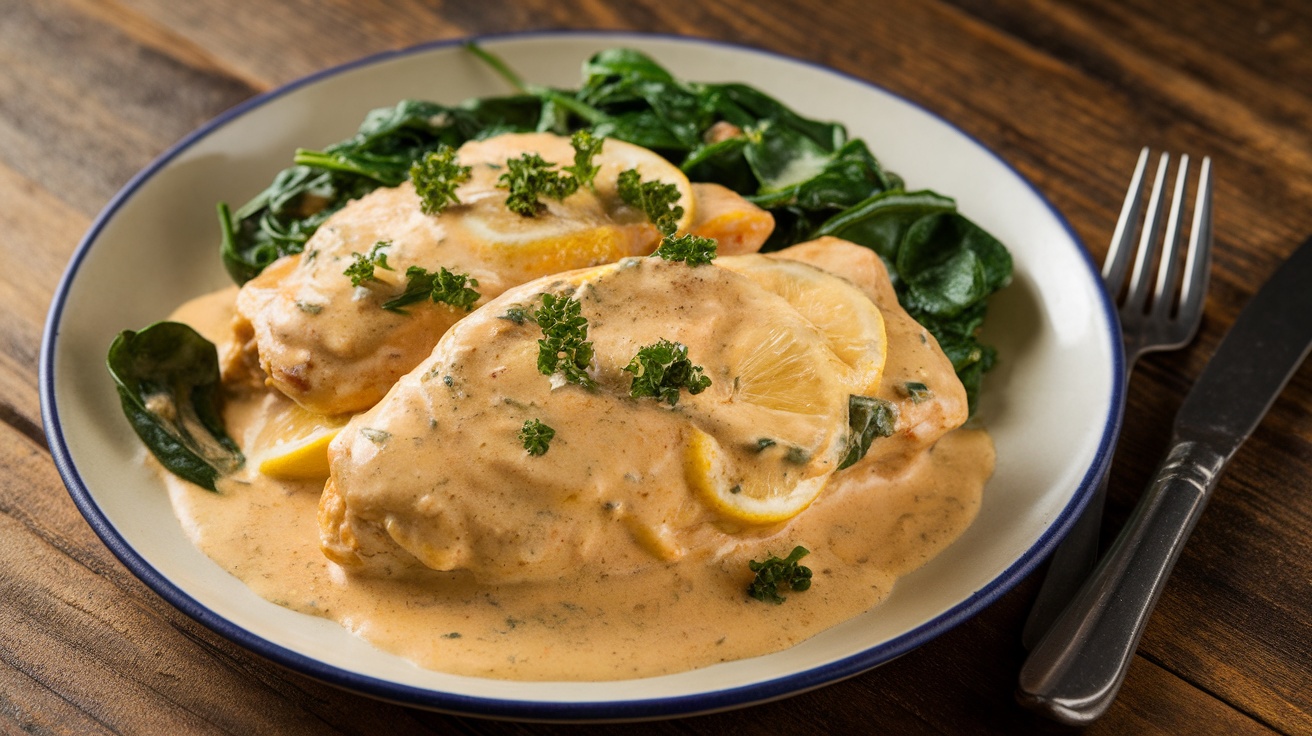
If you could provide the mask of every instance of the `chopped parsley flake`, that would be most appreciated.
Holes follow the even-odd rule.
[[[545,160],[538,153],[524,153],[519,158],[506,160],[506,169],[498,178],[497,187],[510,191],[505,203],[510,210],[526,217],[533,217],[544,211],[547,207],[540,199],[544,197],[560,201],[577,192],[581,185],[591,186],[599,167],[592,163],[592,159],[601,148],[604,138],[596,137],[586,130],[580,130],[571,137],[571,144],[575,151],[574,164],[557,170],[554,164]]]
[[[810,588],[812,580],[812,572],[808,567],[799,565],[799,560],[809,554],[809,550],[799,545],[794,548],[787,558],[782,559],[772,555],[763,562],[749,561],[749,568],[756,576],[747,589],[748,595],[757,600],[774,604],[781,604],[787,599],[778,592],[783,587],[799,593]]]
[[[665,236],[653,256],[669,261],[681,261],[692,267],[709,264],[716,258],[717,243],[714,239],[702,237],[690,234],[679,236]]]
[[[622,200],[627,204],[642,211],[664,236],[670,236],[675,233],[678,220],[684,215],[684,209],[677,203],[682,196],[675,185],[657,180],[643,181],[637,169],[627,169],[618,176],[618,192]]]
[[[532,456],[541,456],[549,450],[549,444],[555,435],[555,430],[537,419],[525,421],[518,435],[524,449]]]
[[[687,347],[681,343],[660,339],[657,343],[642,347],[633,359],[623,370],[634,374],[630,394],[633,398],[652,397],[674,406],[678,403],[681,388],[685,388],[693,395],[699,394],[711,385],[711,379],[703,374],[701,366],[694,365],[687,357]]]
[[[450,204],[459,204],[460,200],[455,193],[457,187],[470,179],[471,167],[455,164],[455,150],[446,145],[441,145],[437,150],[428,154],[411,166],[410,177],[421,200],[421,210],[427,215],[438,215]]]
[[[470,311],[481,295],[474,287],[478,286],[478,281],[465,274],[456,274],[443,267],[436,272],[430,272],[420,266],[411,266],[406,270],[407,284],[405,291],[400,295],[384,303],[383,308],[392,311],[404,313],[402,307],[427,300],[437,303],[443,303]]]
[[[541,373],[548,376],[560,373],[567,382],[590,388],[595,387],[595,382],[586,372],[593,358],[594,352],[592,343],[587,340],[588,330],[588,320],[581,315],[581,303],[575,299],[543,293],[541,306],[533,317],[543,333],[543,339],[539,340],[538,368]]]
[[[583,129],[574,133],[571,139],[571,144],[575,151],[574,165],[565,168],[580,185],[592,186],[599,167],[591,162],[600,150],[606,138],[594,136],[588,129]]]
[[[350,278],[352,285],[358,287],[367,281],[376,280],[375,268],[381,268],[387,270],[394,270],[387,264],[387,255],[382,250],[391,246],[391,241],[377,241],[367,254],[352,253],[353,261],[342,274]]]

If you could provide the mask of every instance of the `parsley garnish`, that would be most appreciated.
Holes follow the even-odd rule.
[[[581,129],[573,134],[571,138],[571,144],[575,151],[574,166],[564,167],[580,185],[592,186],[599,167],[591,162],[603,145],[605,138],[594,136],[588,129]]]
[[[533,419],[524,422],[518,436],[525,450],[532,456],[539,456],[545,454],[549,448],[549,444],[555,435],[555,430],[537,419]]]
[[[478,281],[465,274],[456,274],[441,266],[437,272],[430,272],[420,266],[411,266],[406,270],[407,284],[405,291],[400,295],[384,303],[383,308],[393,311],[403,313],[402,307],[429,299],[435,303],[444,303],[471,311],[474,303],[482,296],[473,287],[478,286]]]
[[[536,216],[546,209],[546,205],[540,201],[540,196],[561,200],[578,190],[578,180],[572,177],[565,177],[537,153],[523,153],[520,158],[507,160],[506,165],[507,170],[498,178],[497,187],[510,190],[505,204],[512,211],[526,217]]]
[[[394,270],[387,264],[387,255],[381,251],[391,246],[391,241],[377,241],[367,254],[352,253],[353,261],[342,274],[350,277],[353,286],[360,287],[365,281],[377,280],[375,276],[375,267],[387,270]]]
[[[787,599],[779,594],[779,589],[782,585],[796,592],[806,591],[811,586],[812,572],[808,567],[797,564],[799,560],[809,554],[809,550],[799,545],[794,548],[787,558],[781,559],[772,555],[763,562],[749,561],[749,569],[757,574],[747,589],[748,595],[756,600],[777,604],[782,603]]]
[[[587,340],[588,322],[581,314],[581,303],[575,299],[543,293],[542,304],[533,317],[545,336],[539,342],[538,370],[546,376],[561,373],[567,382],[590,388],[595,387],[595,382],[587,375],[586,370],[592,361],[594,352],[592,343]]]
[[[711,379],[702,373],[702,367],[692,364],[687,355],[687,347],[681,343],[660,339],[657,343],[642,347],[634,358],[623,370],[634,374],[630,394],[634,398],[653,397],[660,401],[665,401],[671,406],[677,405],[681,388],[686,388],[693,395],[699,394],[711,385]]]
[[[599,167],[592,164],[592,159],[600,149],[604,139],[593,136],[589,131],[580,130],[571,137],[571,144],[575,151],[574,164],[557,171],[554,164],[545,160],[538,153],[524,153],[519,158],[506,160],[506,171],[499,176],[497,183],[498,188],[510,190],[505,203],[509,209],[525,217],[536,216],[547,208],[540,198],[545,197],[560,201],[573,194],[584,184],[591,186]]]
[[[717,244],[716,240],[689,234],[679,236],[666,235],[653,255],[668,261],[681,261],[692,267],[709,264],[716,258]]]
[[[622,171],[618,178],[618,193],[625,203],[642,211],[664,236],[670,236],[675,233],[678,220],[684,215],[684,210],[678,203],[681,196],[676,185],[656,180],[643,182],[639,173],[635,168]]]
[[[421,210],[427,215],[436,215],[443,211],[449,204],[459,204],[461,200],[454,194],[457,187],[470,179],[471,167],[455,164],[455,150],[444,144],[435,151],[429,153],[411,166],[409,173],[421,202]]]

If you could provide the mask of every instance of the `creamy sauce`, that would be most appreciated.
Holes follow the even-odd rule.
[[[993,465],[993,445],[983,430],[956,429],[939,438],[931,429],[945,421],[932,412],[961,413],[955,398],[918,407],[895,391],[908,381],[939,381],[943,367],[925,362],[926,333],[891,304],[882,267],[863,261],[838,265],[884,309],[890,350],[881,394],[901,403],[906,429],[877,443],[865,461],[835,474],[809,509],[782,525],[741,531],[728,542],[635,567],[580,564],[572,572],[541,579],[490,580],[464,571],[382,575],[357,575],[330,561],[321,551],[318,515],[322,484],[275,481],[250,470],[222,482],[216,495],[166,475],[176,512],[196,545],[265,598],[291,609],[332,619],[380,647],[429,668],[457,674],[521,680],[609,680],[660,675],[778,651],[874,607],[890,593],[897,578],[924,564],[960,535],[974,518]],[[806,593],[785,592],[787,603],[774,606],[749,599],[744,591],[752,576],[746,562],[772,554],[784,555],[799,543],[813,552],[802,562],[814,571],[814,584]],[[236,394],[225,408],[229,429],[247,449],[263,424],[290,405],[274,392],[254,391]],[[232,290],[188,304],[176,315],[220,343],[232,312]],[[598,455],[616,452],[616,436],[600,432],[568,439],[580,453]],[[839,250],[801,247],[799,259],[842,259]],[[597,553],[627,559],[609,543]],[[555,446],[543,459],[563,456],[565,445]],[[672,452],[658,443],[649,453]],[[866,279],[861,268],[879,271]],[[472,462],[463,456],[446,463]]]

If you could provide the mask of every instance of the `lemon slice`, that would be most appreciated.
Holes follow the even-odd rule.
[[[877,391],[888,349],[882,314],[863,292],[849,282],[807,264],[757,255],[718,258],[716,264],[743,276],[774,297],[771,313],[743,323],[736,345],[726,349],[725,356],[735,378],[730,401],[691,432],[685,451],[685,476],[691,488],[713,508],[730,519],[751,524],[777,523],[794,517],[814,501],[847,452],[849,439],[848,406],[852,394],[872,395]]]
[[[851,394],[873,395],[879,386],[887,354],[887,339],[882,313],[861,290],[849,282],[808,264],[784,259],[762,256],[739,256],[716,259],[717,264],[746,276],[768,290],[782,297],[808,321],[820,330],[834,354],[851,369],[846,380]]]
[[[330,417],[312,413],[291,402],[261,429],[256,445],[269,448],[261,454],[258,468],[260,473],[273,478],[288,480],[325,480],[329,474],[328,446],[346,422],[346,417]]]
[[[786,521],[805,510],[820,494],[829,476],[825,474],[801,477],[802,468],[794,468],[794,475],[790,476],[787,460],[763,459],[757,463],[736,463],[714,437],[694,427],[685,451],[685,472],[688,483],[707,504],[725,517],[749,524],[768,524]]]
[[[710,506],[727,518],[750,524],[765,524],[783,521],[801,512],[816,498],[846,451],[848,397],[847,366],[832,353],[823,336],[781,300],[775,300],[780,311],[767,321],[746,325],[737,343],[726,350],[725,356],[734,373],[731,395],[709,416],[696,418],[685,449],[685,477],[692,490]]]
[[[512,282],[522,283],[544,275],[615,261],[627,256],[649,255],[658,245],[662,236],[643,214],[624,202],[618,192],[618,176],[625,170],[636,169],[643,181],[657,180],[676,186],[684,213],[676,225],[681,233],[693,223],[695,208],[693,187],[681,170],[655,152],[620,140],[606,139],[591,163],[599,168],[591,188],[585,186],[562,200],[540,199],[545,209],[537,216],[525,217],[504,206],[507,191],[496,187],[507,160],[533,153],[561,167],[573,164],[575,152],[567,137],[546,133],[507,134],[465,144],[459,151],[460,164],[472,167],[471,182],[462,187],[460,217],[448,220],[454,236],[478,253]]]

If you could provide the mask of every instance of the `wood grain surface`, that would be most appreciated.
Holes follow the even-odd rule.
[[[877,83],[946,117],[1011,162],[1064,213],[1095,259],[1101,260],[1136,153],[1142,145],[1213,156],[1217,173],[1214,278],[1199,339],[1184,351],[1146,357],[1130,385],[1127,427],[1115,458],[1105,536],[1122,524],[1164,449],[1174,410],[1241,307],[1312,226],[1312,5],[1301,0],[916,0],[803,2],[652,0],[630,2],[263,0],[0,0],[0,387],[0,731],[40,733],[564,733],[573,727],[504,723],[418,711],[349,694],[282,669],[224,640],[171,607],[121,566],[76,512],[46,449],[37,394],[38,349],[48,306],[64,267],[93,218],[134,173],[199,124],[247,98],[320,69],[379,51],[472,34],[559,28],[642,30],[726,39],[817,62]],[[1312,733],[1312,368],[1303,367],[1231,465],[1166,588],[1117,703],[1089,733]],[[912,653],[862,676],[786,700],[724,714],[593,730],[633,733],[1062,733],[1014,704],[1013,690],[1023,654],[1018,635],[1038,581],[1034,575],[979,615]]]

